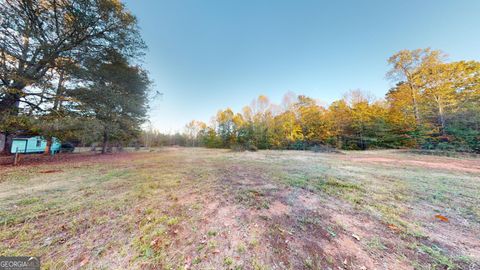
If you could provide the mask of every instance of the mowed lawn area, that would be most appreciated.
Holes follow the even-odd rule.
[[[381,269],[480,269],[480,160],[472,158],[454,158],[418,155],[400,151],[376,151],[336,153],[320,153],[293,151],[236,152],[201,148],[163,148],[146,152],[97,155],[73,154],[72,158],[40,164],[0,167],[0,256],[40,256],[44,269]]]

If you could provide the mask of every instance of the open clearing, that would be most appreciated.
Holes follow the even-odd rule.
[[[44,269],[480,269],[480,159],[423,156],[396,151],[373,151],[332,154],[292,151],[266,151],[237,153],[226,150],[183,148],[166,148],[148,152],[74,158],[64,161],[15,167],[0,167],[0,256],[40,255]]]

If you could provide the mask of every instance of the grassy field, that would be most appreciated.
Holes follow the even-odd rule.
[[[372,151],[335,154],[289,151],[266,151],[238,153],[225,150],[166,148],[146,153],[125,153],[102,156],[98,155],[85,157],[80,154],[69,160],[15,167],[0,167],[0,256],[39,255],[44,269],[385,269],[480,269],[480,159],[425,156],[396,151]]]

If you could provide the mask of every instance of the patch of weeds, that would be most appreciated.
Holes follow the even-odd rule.
[[[308,229],[311,225],[315,225],[316,224],[311,222],[315,220],[312,220],[312,219],[308,217],[303,216],[297,219],[297,223],[299,227],[302,231],[307,231]]]
[[[379,237],[375,236],[375,237],[369,239],[366,244],[370,249],[377,250],[386,250],[387,248],[383,243]]]
[[[470,205],[459,209],[459,213],[460,212],[462,216],[466,217],[466,218],[475,222],[480,223],[480,207],[476,205]]]
[[[262,208],[267,209],[271,208],[270,207],[270,203],[266,200],[265,199],[262,203]]]
[[[455,260],[462,263],[467,264],[471,264],[475,261],[470,257],[465,255],[462,255],[457,257],[456,256]]]
[[[167,220],[166,224],[169,226],[172,226],[178,224],[179,222],[179,218],[177,217],[171,217]]]
[[[263,192],[256,190],[250,189],[246,189],[248,190],[242,190],[237,194],[236,199],[238,202],[248,207],[255,208],[258,210],[263,208],[268,209],[269,207],[269,203],[267,199],[266,200],[265,195]]]
[[[331,256],[326,256],[325,258],[326,262],[330,265],[333,265],[335,261],[333,257]]]
[[[130,170],[128,169],[115,169],[97,178],[97,182],[103,182],[111,180],[117,178],[125,178],[130,174]]]
[[[421,231],[412,226],[409,226],[405,232],[408,235],[410,235],[418,239],[422,239],[426,238],[426,235]]]
[[[212,230],[211,230],[207,232],[208,236],[213,237],[217,235],[217,232]]]
[[[308,269],[313,269],[314,265],[314,263],[312,259],[310,258],[306,258],[303,263],[305,268]]]
[[[346,191],[361,191],[363,190],[358,184],[354,183],[347,182],[336,179],[332,177],[327,177],[327,179],[322,179],[316,182],[316,188],[326,193],[331,195],[335,195],[343,193]]]
[[[73,235],[77,235],[83,227],[82,220],[76,219],[75,219],[71,221],[69,225],[70,233]]]
[[[337,235],[335,231],[334,231],[330,226],[326,228],[327,232],[333,237],[336,237]]]
[[[250,246],[255,247],[259,245],[259,240],[255,237],[254,237],[250,240],[249,244]]]
[[[159,209],[146,208],[144,211],[145,216],[139,221],[139,227],[138,236],[134,239],[133,244],[138,253],[137,257],[150,262],[159,263],[165,263],[167,259],[167,254],[164,248],[169,245],[171,240],[167,233],[167,229],[169,226],[173,226],[179,223],[179,217],[174,217],[160,213]]]
[[[195,264],[193,265],[201,263],[201,261],[202,261],[200,257],[195,257],[192,262],[192,264]]]
[[[35,175],[39,174],[38,173],[37,171],[32,171],[31,169],[27,169],[25,170],[17,170],[5,173],[4,175],[5,179],[6,180],[2,179],[2,182],[6,182],[19,183],[25,183]]]
[[[427,255],[433,260],[435,269],[436,267],[440,267],[448,269],[455,269],[456,267],[455,263],[446,255],[445,255],[443,250],[439,247],[435,245],[429,246],[422,244],[418,245],[415,246],[418,252],[422,253]]]
[[[16,215],[6,211],[1,211],[0,214],[0,225],[5,227],[13,224],[18,223],[18,221],[19,217]]]
[[[191,209],[195,210],[199,210],[203,207],[198,203],[194,203],[191,205]]]
[[[148,188],[153,191],[160,188],[160,183],[158,182],[149,182],[147,185]]]
[[[364,203],[364,201],[362,197],[358,195],[360,194],[356,192],[354,193],[348,193],[344,195],[344,198],[348,201],[352,203],[356,208],[361,207]]]
[[[144,184],[139,184],[134,188],[133,192],[133,196],[140,199],[144,199],[149,197],[149,196],[153,194],[153,190],[149,187],[148,183],[146,184],[142,183]]]
[[[404,194],[398,192],[393,194],[393,198],[398,201],[402,201],[404,202],[408,200],[408,196],[407,196]]]
[[[403,208],[396,206],[392,204],[382,203],[376,203],[370,205],[372,212],[387,224],[391,224],[398,228],[402,231],[406,232],[408,227],[408,223],[404,221],[401,217],[401,216],[404,212]]]
[[[243,243],[239,243],[237,246],[237,249],[236,249],[238,253],[244,253],[246,251],[246,247]]]
[[[223,261],[224,265],[229,267],[230,266],[234,263],[234,260],[230,257],[226,256],[228,257],[225,257]]]
[[[23,206],[32,204],[38,202],[40,199],[36,197],[31,197],[33,198],[25,198],[17,202],[17,205]]]
[[[98,225],[100,225],[108,223],[111,219],[109,216],[102,216],[95,218],[95,223]]]
[[[175,195],[170,193],[170,194],[167,195],[167,198],[170,200],[174,201],[178,201],[178,197]]]
[[[298,222],[305,225],[309,224],[316,225],[320,224],[320,219],[317,217],[316,217],[309,215],[303,215],[298,218],[297,219]]]
[[[207,246],[209,250],[213,250],[217,248],[218,245],[216,241],[214,240],[209,240],[207,244]]]
[[[202,251],[205,247],[206,245],[202,243],[198,245],[197,248],[197,252],[198,252]]]
[[[428,201],[435,202],[446,202],[449,198],[446,196],[444,191],[440,190],[436,190],[432,195],[431,193],[431,199]]]
[[[144,210],[144,214],[149,215],[153,213],[154,211],[154,209],[150,207],[149,207]]]
[[[288,176],[286,179],[287,184],[294,187],[303,188],[307,188],[309,183],[309,180],[307,176],[303,175],[294,175],[292,176]]]
[[[269,268],[266,266],[257,259],[258,258],[253,258],[251,262],[251,268],[255,270],[266,270]]]
[[[349,201],[355,204],[361,205],[363,201],[360,195],[365,192],[364,188],[358,184],[341,180],[330,176],[310,177],[307,175],[299,174],[295,174],[284,177],[286,183],[291,186],[300,188],[314,192],[319,191],[323,192],[329,195],[340,196]]]

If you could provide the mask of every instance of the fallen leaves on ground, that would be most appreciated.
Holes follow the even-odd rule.
[[[388,228],[395,232],[396,233],[400,232],[401,230],[400,228],[393,224],[388,224]]]
[[[449,220],[448,218],[442,215],[438,214],[434,216],[436,217],[435,218],[439,219],[439,220],[444,222],[448,222]]]

